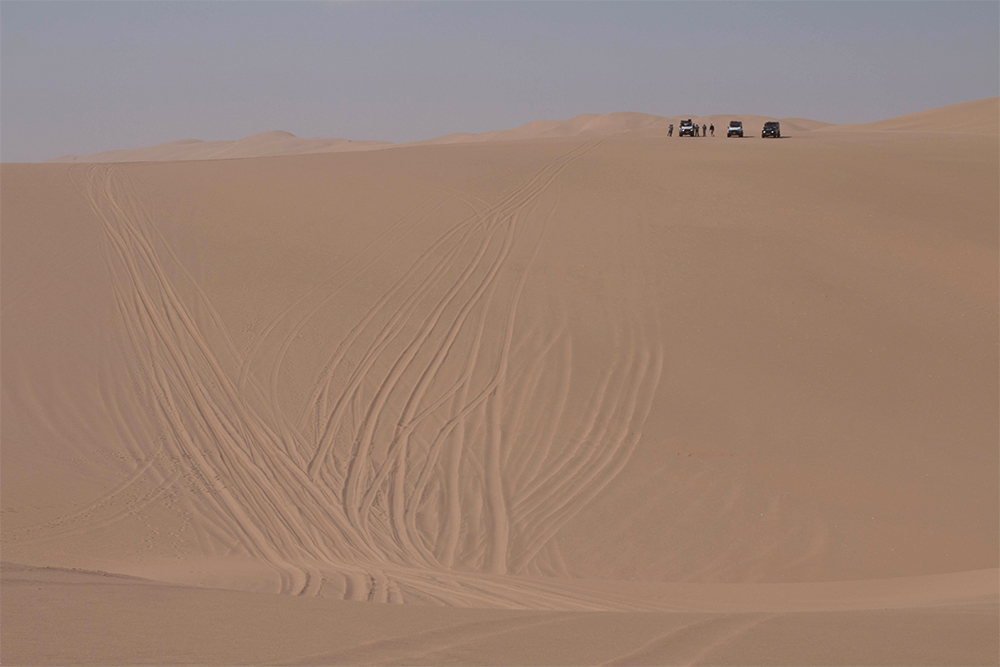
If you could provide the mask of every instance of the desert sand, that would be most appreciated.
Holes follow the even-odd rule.
[[[998,100],[992,98],[857,127],[784,118],[782,140],[759,139],[760,116],[713,116],[716,138],[665,138],[666,119],[637,113],[591,116],[407,145],[358,145],[273,134],[248,142],[187,142],[47,164],[3,164],[0,178],[2,317],[2,544],[2,664],[998,664],[1000,660],[1000,316]],[[742,117],[749,138],[724,139],[724,123]]]

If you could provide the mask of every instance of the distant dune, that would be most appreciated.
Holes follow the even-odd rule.
[[[758,135],[765,121],[779,120],[784,135],[808,133],[818,130],[857,131],[908,131],[963,132],[997,136],[1000,132],[1000,109],[997,98],[989,98],[865,124],[838,125],[802,118],[776,118],[753,115],[733,114],[659,116],[633,112],[580,115],[567,120],[541,120],[510,129],[476,133],[456,133],[406,144],[375,141],[354,141],[343,139],[304,139],[283,131],[264,132],[235,141],[208,141],[185,139],[142,148],[114,150],[80,156],[68,155],[46,160],[50,163],[99,163],[177,161],[259,157],[372,150],[402,145],[414,146],[576,137],[607,137],[627,133],[637,133],[653,137],[666,135],[670,124],[674,125],[676,134],[680,121],[689,118],[701,125],[715,125],[717,137],[724,137],[730,120],[741,120],[747,137]]]
[[[840,131],[898,131],[921,132],[956,132],[1000,136],[1000,98],[994,97],[946,106],[865,124],[853,124],[834,126],[826,129]]]
[[[650,136],[666,136],[669,124],[674,124],[676,132],[681,120],[691,118],[700,125],[715,125],[717,136],[725,136],[725,129],[731,119],[742,120],[748,136],[759,133],[764,122],[777,119],[768,117],[736,114],[701,116],[686,115],[666,117],[630,112],[605,114],[585,114],[566,120],[536,121],[517,128],[479,133],[457,133],[407,144],[372,141],[353,141],[342,139],[304,139],[283,131],[264,132],[235,141],[202,141],[195,139],[185,139],[143,148],[115,150],[80,156],[69,155],[50,159],[47,163],[105,163],[177,161],[257,157],[370,150],[402,145],[412,146],[576,137],[607,137],[625,133],[640,133]],[[780,120],[787,131],[806,132],[830,125],[819,121],[793,118]]]
[[[415,143],[421,145],[498,141],[523,140],[554,137],[605,137],[628,133],[666,137],[670,123],[674,125],[675,137],[681,120],[691,119],[699,125],[715,125],[716,135],[724,137],[730,120],[742,120],[747,135],[759,134],[764,122],[779,119],[761,116],[737,114],[718,114],[705,116],[681,115],[666,117],[630,112],[599,114],[585,114],[563,121],[537,121],[512,129],[473,134],[463,133],[449,135]],[[805,132],[827,126],[828,123],[803,119],[781,119],[782,126],[794,131]]]
[[[283,131],[272,131],[257,134],[235,141],[203,141],[195,139],[185,139],[142,148],[107,151],[83,156],[64,156],[45,161],[51,163],[99,163],[176,161],[263,157],[270,156],[365,150],[391,145],[386,142],[366,141],[352,141],[344,139],[304,139]]]
[[[800,118],[785,118],[780,120],[781,126],[783,131],[804,132],[808,132],[828,127],[833,127],[833,124],[824,122]]]
[[[432,144],[516,140],[552,137],[593,136],[608,136],[624,132],[638,130],[648,130],[666,126],[667,118],[648,114],[629,112],[619,112],[606,114],[583,114],[567,120],[541,120],[511,129],[478,133],[458,133],[414,143],[419,144]]]

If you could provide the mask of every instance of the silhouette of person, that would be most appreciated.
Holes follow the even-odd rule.
[[[673,129],[673,124],[670,124],[668,128],[668,137],[672,137]]]
[[[711,133],[711,136],[714,137],[714,123],[710,125],[709,129]]]
[[[702,128],[702,136],[707,136],[707,128],[703,123]]]
[[[695,137],[699,136],[700,130],[698,125],[696,124],[693,129],[694,129],[694,135]]]

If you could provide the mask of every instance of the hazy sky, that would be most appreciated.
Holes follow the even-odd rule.
[[[565,119],[581,113],[637,111],[661,115],[731,113],[810,118],[832,122],[862,122],[1000,94],[1000,2],[701,2],[518,3],[206,2],[4,2],[0,3],[0,149],[2,161],[37,161],[61,155],[143,146],[185,138],[232,139],[279,128],[300,136],[411,141],[462,131],[475,132],[508,128],[541,119]]]

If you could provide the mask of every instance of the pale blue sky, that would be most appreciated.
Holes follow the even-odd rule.
[[[1000,2],[590,2],[501,3],[171,2],[4,2],[0,3],[0,153],[3,161],[37,161],[61,155],[143,146],[185,138],[232,139],[279,128],[300,136],[410,141],[461,131],[476,132],[513,127],[538,119],[565,119],[581,113],[636,111],[662,115],[732,113],[806,117],[831,122],[862,122],[1000,94]]]

